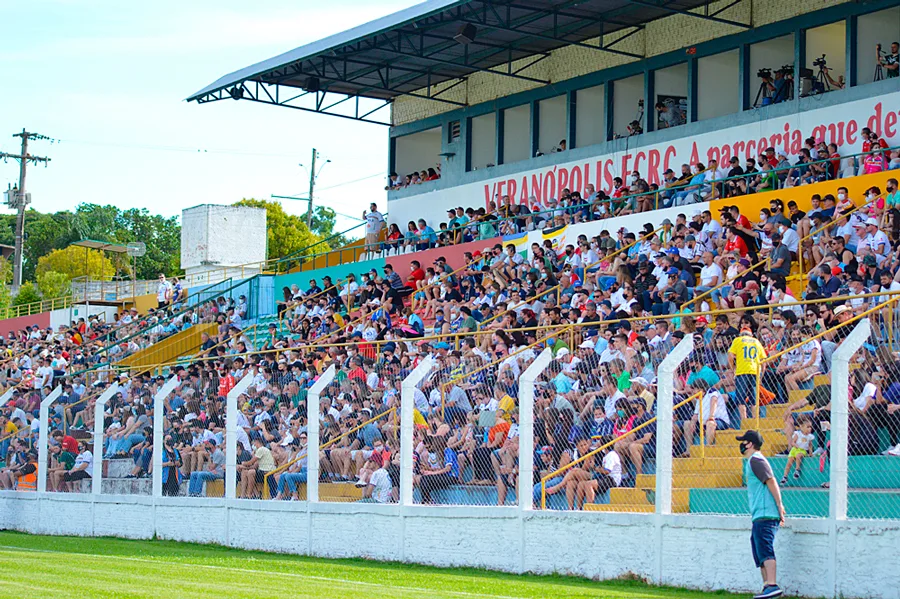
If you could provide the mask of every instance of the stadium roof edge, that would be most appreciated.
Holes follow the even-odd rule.
[[[642,30],[649,21],[676,14],[746,29],[750,24],[723,17],[721,13],[745,0],[733,0],[724,6],[711,7],[713,0],[429,0],[244,68],[223,77],[187,98],[202,104],[226,99],[247,100],[390,126],[389,107],[397,97],[413,97],[464,108],[469,100],[452,98],[445,93],[468,80],[474,73],[486,73],[545,86],[552,82],[529,73],[528,68],[549,57],[554,50],[570,45],[640,60],[646,57],[619,44]]]
[[[214,91],[219,91],[270,71],[301,60],[311,59],[334,48],[390,30],[402,25],[444,10],[454,5],[466,3],[470,0],[426,0],[426,1],[339,33],[330,36],[241,69],[220,78],[208,86],[188,97],[185,101],[194,101]]]

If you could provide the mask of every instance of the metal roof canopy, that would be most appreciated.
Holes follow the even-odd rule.
[[[116,253],[126,253],[127,249],[125,245],[116,244],[108,242],[85,239],[70,244],[70,246],[85,247],[90,249],[94,249]]]
[[[547,85],[548,81],[522,74],[531,66],[549,57],[552,50],[571,45],[641,59],[646,57],[617,48],[617,44],[643,29],[646,23],[675,13],[747,29],[751,25],[717,16],[743,0],[735,0],[713,11],[708,0],[429,0],[412,7],[245,68],[224,77],[187,98],[202,103],[226,99],[249,100],[362,121],[390,125],[390,117],[382,110],[399,96],[415,97],[462,107],[468,104],[441,97],[446,91],[464,82],[467,77],[479,71]],[[466,26],[469,41],[456,39]],[[457,82],[436,91],[436,85],[451,81]],[[531,58],[524,65],[513,67],[514,62]],[[704,6],[704,11],[689,12]]]

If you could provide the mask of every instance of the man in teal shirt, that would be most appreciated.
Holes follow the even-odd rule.
[[[749,430],[735,439],[740,441],[740,450],[745,459],[744,476],[748,490],[749,505],[752,521],[751,544],[753,558],[761,573],[764,583],[763,591],[753,599],[768,599],[782,596],[783,592],[776,582],[776,562],[774,548],[774,540],[779,526],[784,524],[785,513],[779,486],[769,463],[760,450],[763,444],[762,436],[757,431]]]

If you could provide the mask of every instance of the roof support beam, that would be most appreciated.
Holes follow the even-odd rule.
[[[721,18],[713,15],[701,14],[688,11],[669,6],[666,4],[661,4],[647,0],[630,0],[630,3],[651,8],[662,10],[673,13],[729,25],[746,29],[750,29],[752,25],[728,19]]]

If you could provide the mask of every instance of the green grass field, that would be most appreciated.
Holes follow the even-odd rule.
[[[332,560],[237,550],[220,547],[161,541],[131,541],[108,538],[48,537],[0,531],[0,598],[159,598],[346,599],[478,599],[575,598],[596,599],[701,599],[733,596],[726,593],[705,593],[649,586],[636,581],[599,582],[555,576],[520,576],[469,569],[443,569],[359,560]]]

